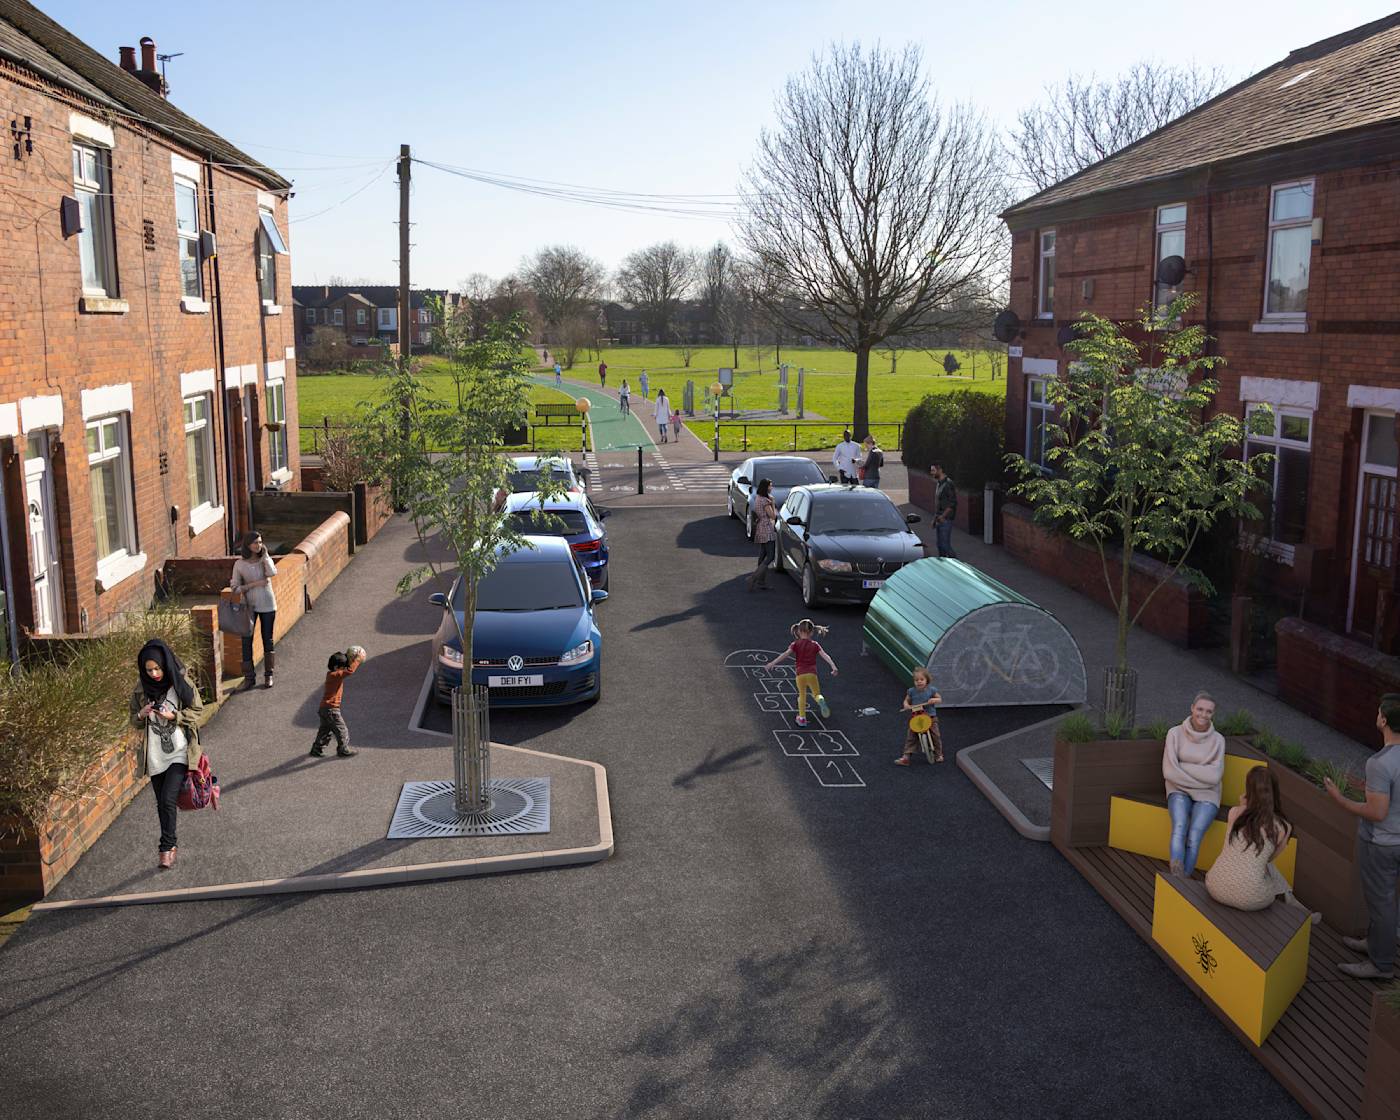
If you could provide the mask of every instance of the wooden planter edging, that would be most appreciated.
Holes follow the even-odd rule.
[[[1362,1120],[1400,1120],[1400,1013],[1387,1006],[1378,994],[1373,997],[1366,1067],[1365,1088],[1361,1113]]]

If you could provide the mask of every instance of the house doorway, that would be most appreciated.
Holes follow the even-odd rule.
[[[1383,594],[1393,595],[1397,522],[1397,492],[1400,488],[1397,472],[1400,450],[1397,446],[1394,411],[1367,410],[1363,418],[1363,436],[1358,475],[1350,596],[1348,606],[1347,630],[1354,637],[1373,645],[1378,636],[1378,612]]]
[[[29,550],[29,568],[32,580],[33,633],[50,635],[64,630],[61,577],[54,513],[55,508],[50,457],[52,440],[47,429],[29,433],[24,468]]]

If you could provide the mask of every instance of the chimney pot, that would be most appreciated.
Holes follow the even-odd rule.
[[[156,43],[149,35],[140,39],[141,55],[141,69],[150,72],[155,72],[157,67],[156,60]]]
[[[119,48],[120,56],[120,65],[123,70],[134,74],[137,68],[135,48],[130,46],[123,46]]]

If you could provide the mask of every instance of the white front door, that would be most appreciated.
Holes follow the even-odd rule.
[[[51,634],[62,630],[62,594],[54,518],[54,505],[49,457],[50,440],[47,432],[42,431],[29,434],[26,460],[24,464],[30,567],[34,616],[34,633]]]

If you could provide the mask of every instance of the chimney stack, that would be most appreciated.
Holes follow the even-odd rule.
[[[141,55],[141,69],[153,73],[156,69],[156,45],[152,37],[146,36],[140,39]]]
[[[164,97],[167,93],[167,87],[157,68],[156,43],[150,36],[140,38],[141,66],[139,70],[133,69],[131,73],[159,95]],[[126,68],[126,52],[131,48],[122,48],[122,65]]]
[[[130,46],[123,46],[119,48],[120,54],[120,65],[123,70],[133,74],[137,71],[135,48]]]

